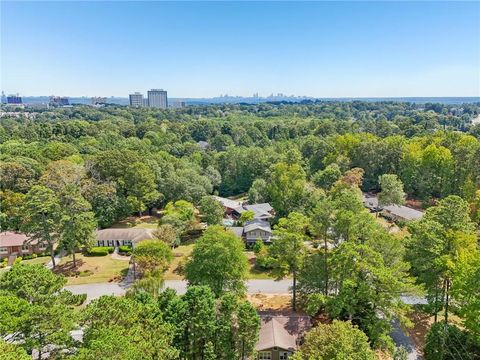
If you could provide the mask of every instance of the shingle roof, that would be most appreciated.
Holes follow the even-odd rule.
[[[230,227],[229,229],[237,236],[241,238],[242,237],[244,228],[242,227]]]
[[[260,204],[242,205],[236,208],[235,207],[235,211],[241,214],[246,211],[253,211],[254,213],[254,218],[257,219],[266,219],[271,218],[274,216],[270,213],[273,209],[269,203],[262,203]]]
[[[270,224],[266,221],[259,219],[255,219],[253,220],[245,223],[244,230],[246,232],[259,229],[270,233],[272,232]]]
[[[423,216],[423,212],[405,206],[393,205],[389,205],[391,206],[386,206],[383,208],[393,215],[400,217],[407,220],[415,220],[419,219]]]
[[[5,231],[7,232],[1,232],[0,235],[0,245],[1,247],[22,246],[29,238],[26,234],[9,231]]]
[[[256,350],[259,351],[270,349],[276,347],[286,350],[296,350],[298,341],[312,325],[309,317],[297,315],[287,316],[260,315],[261,319],[261,326],[259,335],[259,339],[256,345]]]
[[[114,240],[129,240],[133,242],[138,242],[142,240],[155,238],[153,234],[153,229],[133,228],[108,228],[108,229],[97,230],[97,238],[99,241]]]
[[[423,212],[406,206],[400,205],[390,205],[383,207],[383,209],[395,216],[401,217],[406,220],[415,220],[419,219],[423,216]],[[368,195],[363,195],[364,206],[370,209],[378,209],[378,199],[376,196]]]
[[[240,206],[241,206],[242,203],[238,201],[232,200],[230,199],[217,196],[214,195],[213,198],[214,198],[221,203],[224,207],[232,209],[234,209]]]

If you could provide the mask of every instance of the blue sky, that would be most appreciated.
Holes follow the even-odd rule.
[[[480,96],[480,2],[141,2],[15,2],[1,1],[1,88],[10,94],[18,92],[24,95],[125,96],[134,91],[146,92],[149,88],[165,88],[171,97],[209,97],[221,94],[242,95],[279,93],[323,97]]]

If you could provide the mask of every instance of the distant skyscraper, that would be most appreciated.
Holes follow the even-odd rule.
[[[92,97],[91,100],[92,105],[102,105],[106,104],[107,100],[107,98],[105,97]]]
[[[69,101],[68,97],[64,97],[52,96],[50,98],[49,104],[53,106],[67,106],[69,105]]]
[[[167,91],[160,89],[153,89],[147,92],[148,96],[148,101],[149,107],[156,108],[168,108]]]
[[[7,101],[4,91],[2,91],[1,96],[1,103],[4,104],[7,102]]]
[[[130,106],[135,107],[143,107],[144,105],[143,96],[141,93],[137,92],[133,93],[135,94],[130,94],[129,97],[130,102]]]
[[[7,96],[7,104],[22,104],[22,99],[18,94],[16,95],[11,95]]]

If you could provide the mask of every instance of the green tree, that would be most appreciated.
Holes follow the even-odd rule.
[[[405,195],[403,188],[403,184],[399,178],[393,174],[385,174],[379,177],[379,184],[381,188],[381,191],[378,196],[378,201],[380,206],[398,205],[402,205],[404,203]]]
[[[268,189],[267,183],[264,179],[260,178],[254,180],[248,192],[248,198],[249,202],[253,204],[256,203],[263,203],[268,201],[268,194],[267,187]]]
[[[270,177],[268,182],[267,191],[273,207],[276,211],[279,217],[283,217],[287,215],[292,211],[301,210],[304,204],[305,196],[306,175],[301,166],[297,164],[277,163],[270,168]]]
[[[348,322],[334,320],[332,324],[320,324],[308,332],[304,342],[296,353],[292,357],[293,360],[364,360],[374,360],[377,358],[374,352],[370,348],[367,336],[360,329]]]
[[[24,204],[25,194],[13,192],[9,190],[4,191],[0,191],[0,220],[2,224],[2,230],[10,230],[17,231],[20,229],[23,215],[22,211],[21,213],[23,202]]]
[[[176,246],[179,240],[179,238],[176,229],[170,224],[163,224],[158,226],[156,230],[154,231],[154,235],[157,239],[162,241],[172,248]]]
[[[89,360],[94,359],[126,359],[130,360],[151,359],[178,359],[178,350],[172,346],[173,334],[172,328],[162,320],[161,315],[153,302],[142,303],[129,297],[119,298],[112,296],[102,296],[89,304],[82,312],[80,322],[84,330],[83,343],[75,359]]]
[[[55,269],[54,248],[59,239],[58,232],[58,228],[61,210],[59,200],[53,191],[43,186],[35,185],[29,191],[26,196],[22,209],[24,215],[21,230],[29,236],[31,242],[36,242],[40,244],[45,244],[51,256],[53,266]]]
[[[474,231],[474,226],[470,219],[468,204],[458,196],[450,196],[438,202],[437,206],[429,208],[421,220],[410,224],[409,229],[411,236],[408,243],[407,258],[412,265],[412,273],[417,277],[418,281],[426,287],[428,300],[437,321],[437,313],[443,309],[446,323],[448,319],[451,288],[455,280],[455,264],[461,259],[460,255],[465,252],[477,252],[477,241]]]
[[[299,213],[293,212],[286,218],[281,218],[277,226],[274,231],[274,235],[277,237],[270,248],[271,255],[276,259],[274,265],[274,272],[280,279],[290,274],[293,276],[293,310],[296,311],[296,290],[297,274],[301,267],[307,251],[305,244],[306,237],[306,231],[309,221],[307,217]]]
[[[70,332],[74,327],[75,321],[72,305],[77,303],[78,299],[69,292],[62,289],[66,282],[64,278],[54,274],[42,265],[20,264],[14,266],[0,277],[0,313],[4,314],[0,322],[0,336],[7,337],[12,341],[19,344],[29,352],[34,349],[38,351],[38,359],[40,360],[47,350],[53,357],[56,352],[71,348],[73,344]]]
[[[97,225],[94,214],[91,210],[91,206],[80,193],[79,189],[74,186],[68,185],[62,191],[60,195],[61,216],[59,226],[60,246],[73,256],[73,264],[76,268],[76,259],[75,254],[77,249],[82,248],[87,248],[91,247],[95,240],[95,230]]]
[[[245,223],[253,220],[255,215],[255,212],[251,210],[246,210],[248,211],[244,211],[240,216],[239,221],[240,224],[245,224]]]
[[[315,185],[326,190],[330,189],[333,184],[338,180],[339,180],[342,174],[340,168],[337,164],[333,163],[328,165],[324,170],[319,170],[313,175],[312,180]]]
[[[222,221],[224,213],[224,209],[221,203],[214,198],[210,196],[204,196],[201,201],[200,206],[204,221],[209,225],[213,225],[220,224]]]
[[[128,195],[127,199],[132,205],[132,209],[138,212],[140,217],[145,209],[153,206],[160,196],[160,194],[157,190],[157,186],[155,182],[155,178],[153,173],[147,165],[141,162],[135,162],[127,167],[126,172],[124,175],[125,181],[125,185]]]
[[[220,226],[210,226],[204,233],[194,246],[191,256],[185,267],[186,278],[191,285],[208,285],[217,297],[228,290],[238,294],[242,294],[246,291],[244,281],[246,278],[248,263],[244,250],[244,244],[237,236],[230,231],[224,229]]]
[[[133,260],[143,274],[157,270],[163,273],[166,270],[173,259],[173,254],[171,248],[167,244],[162,241],[156,240],[144,240],[135,246],[132,252]]]
[[[5,342],[3,339],[0,339],[0,360],[31,360],[31,356],[29,356],[23,348],[15,344]]]

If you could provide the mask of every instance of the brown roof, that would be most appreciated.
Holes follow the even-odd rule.
[[[7,232],[1,232],[0,235],[0,246],[3,247],[21,246],[29,239],[27,235],[26,234],[9,231],[5,231]]]
[[[109,229],[97,230],[97,239],[101,241],[104,240],[129,240],[133,242],[138,242],[142,240],[149,239],[154,239],[153,229],[136,228],[107,228]]]
[[[259,340],[256,346],[256,350],[259,351],[277,347],[286,350],[296,350],[299,342],[307,330],[311,328],[311,322],[308,316],[295,315],[287,316],[261,315],[261,327],[259,336]]]

